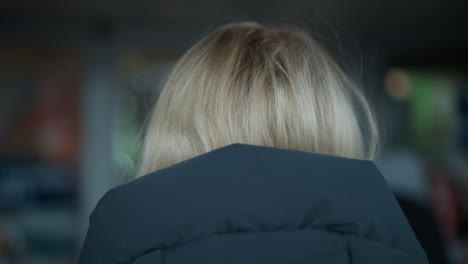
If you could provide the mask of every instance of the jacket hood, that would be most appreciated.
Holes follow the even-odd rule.
[[[353,263],[366,264],[405,263],[418,264],[428,263],[425,254],[388,186],[373,162],[279,148],[242,144],[231,144],[144,176],[108,191],[99,202],[90,217],[90,224],[80,258],[80,264],[100,263],[173,264],[191,263],[216,264],[306,263],[337,264]]]

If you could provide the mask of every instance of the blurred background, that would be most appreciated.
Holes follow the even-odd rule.
[[[140,128],[171,66],[183,51],[205,34],[223,23],[247,20],[277,24],[288,23],[298,25],[308,30],[333,53],[343,67],[361,83],[377,111],[384,134],[383,152],[377,164],[393,190],[432,263],[468,263],[468,2],[464,0],[294,0],[164,1],[136,0],[132,1],[48,0],[39,1],[3,0],[0,4],[0,263],[53,264],[75,263],[86,231],[89,213],[106,190],[121,183],[133,173],[138,157]]]

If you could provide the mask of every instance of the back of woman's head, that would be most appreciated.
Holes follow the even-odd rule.
[[[232,143],[240,143],[284,148],[361,159],[374,159],[377,147],[377,128],[374,117],[363,94],[316,41],[304,31],[289,27],[268,27],[254,23],[238,23],[220,27],[190,48],[178,61],[168,79],[148,120],[139,171],[140,176]]]

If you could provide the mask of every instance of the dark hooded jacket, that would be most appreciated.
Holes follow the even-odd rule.
[[[154,172],[108,191],[99,202],[90,217],[90,224],[81,254],[79,264],[87,264],[258,264],[421,264],[428,263],[425,252],[421,247],[391,191],[373,162],[278,148],[241,144],[233,144],[209,152],[158,171]]]

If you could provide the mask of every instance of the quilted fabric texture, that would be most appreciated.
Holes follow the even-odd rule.
[[[108,191],[100,201],[90,216],[90,224],[80,258],[80,264],[121,264],[125,263],[140,264],[263,264],[314,264],[374,264],[378,263],[421,264],[428,263],[425,253],[414,235],[393,194],[373,162],[278,148],[241,144],[231,144],[144,176]]]

